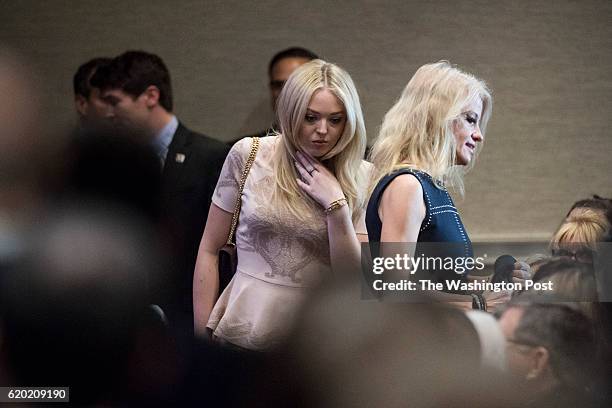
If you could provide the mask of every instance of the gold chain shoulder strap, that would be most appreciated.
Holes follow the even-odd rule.
[[[240,181],[238,193],[235,204],[233,214],[231,226],[229,234],[226,245],[233,245],[233,242],[232,242],[235,230],[237,225],[241,207],[241,200],[244,187],[251,167],[255,159],[259,146],[259,137],[253,137],[251,146],[251,150],[248,157],[243,170]]]

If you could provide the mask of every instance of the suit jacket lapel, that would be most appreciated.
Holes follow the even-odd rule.
[[[167,190],[173,190],[177,186],[190,155],[189,142],[189,131],[180,123],[174,135],[167,154],[162,175],[163,184]]]

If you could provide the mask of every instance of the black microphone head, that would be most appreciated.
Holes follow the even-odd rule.
[[[514,268],[514,265],[517,261],[513,256],[509,255],[502,255],[496,259],[494,266],[494,274],[491,282],[495,283],[504,281],[509,283],[512,282],[512,272]]]

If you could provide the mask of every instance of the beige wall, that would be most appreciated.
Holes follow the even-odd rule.
[[[195,129],[225,141],[265,127],[270,119],[266,72],[268,60],[277,50],[293,45],[307,46],[328,60],[339,63],[351,73],[361,93],[370,141],[374,139],[382,117],[416,69],[422,64],[445,58],[487,80],[494,92],[495,104],[486,144],[477,166],[466,180],[466,199],[457,201],[472,238],[529,239],[548,237],[572,202],[593,193],[612,196],[612,137],[610,129],[612,105],[612,1],[461,1],[453,0],[429,1],[402,0],[382,2],[364,0],[291,2],[283,1],[155,1],[120,1],[0,1],[0,41],[26,56],[44,79],[43,93],[48,99],[48,113],[60,123],[72,122],[71,79],[77,65],[92,57],[117,54],[127,49],[142,49],[159,54],[169,66],[174,82],[176,111],[182,120]]]

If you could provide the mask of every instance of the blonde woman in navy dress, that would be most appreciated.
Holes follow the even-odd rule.
[[[452,66],[446,60],[420,67],[404,89],[399,100],[385,115],[378,138],[373,146],[371,157],[374,167],[371,196],[367,208],[366,221],[370,242],[402,242],[406,243],[443,242],[449,243],[447,257],[473,257],[471,242],[447,189],[450,185],[463,195],[463,174],[474,165],[475,158],[482,145],[487,124],[491,115],[492,101],[489,89],[483,81]],[[473,299],[472,295],[438,294],[442,300],[464,302],[465,307],[471,307]],[[491,303],[499,301],[502,295],[486,292],[480,295]],[[465,280],[467,274],[459,275],[451,270],[450,275],[438,276],[439,280],[451,278]],[[515,275],[523,276],[519,270]]]

